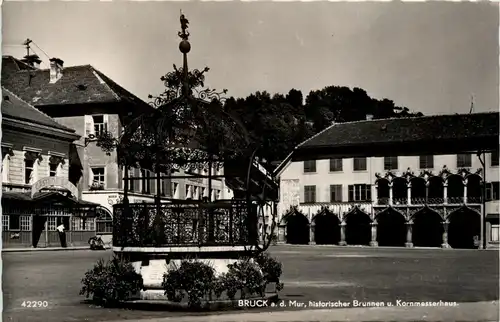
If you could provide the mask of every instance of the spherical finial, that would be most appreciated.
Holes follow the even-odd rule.
[[[186,54],[190,52],[191,46],[188,40],[182,40],[179,45],[179,50],[184,54]]]

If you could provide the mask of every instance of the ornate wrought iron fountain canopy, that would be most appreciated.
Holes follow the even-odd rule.
[[[114,206],[114,245],[123,247],[202,246],[255,246],[261,250],[257,229],[258,217],[260,208],[268,207],[265,188],[257,194],[247,189],[245,197],[228,200],[211,200],[212,180],[230,177],[244,182],[248,189],[252,170],[255,166],[255,148],[251,145],[245,128],[235,115],[224,109],[226,89],[220,92],[204,87],[205,75],[209,68],[189,71],[187,57],[191,49],[188,28],[189,22],[182,13],[180,17],[181,31],[177,33],[181,39],[179,49],[183,55],[183,68],[173,65],[174,70],[161,77],[166,89],[158,96],[149,96],[154,110],[138,117],[128,125],[118,144],[119,162],[125,166],[124,203]],[[186,170],[190,178],[208,179],[208,197],[193,201],[162,198],[160,194],[164,180],[187,178],[175,173],[180,169]],[[128,177],[128,167],[138,167],[155,171],[157,196],[154,204],[133,204],[128,201],[129,182],[135,179]],[[269,187],[269,182],[276,183],[265,174],[263,187]],[[232,169],[223,175],[217,173],[223,167]]]

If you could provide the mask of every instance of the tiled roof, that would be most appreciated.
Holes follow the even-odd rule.
[[[2,69],[2,86],[4,86],[29,103],[36,106],[84,104],[91,103],[101,103],[124,102],[139,106],[148,109],[152,108],[146,103],[120,86],[90,65],[63,67],[62,76],[58,81],[53,84],[49,84],[50,76],[50,69],[22,70],[16,70],[15,65],[17,60],[4,56],[2,62],[6,69]]]
[[[383,144],[429,142],[436,140],[450,140],[462,138],[476,139],[498,137],[499,133],[499,113],[495,112],[485,113],[444,115],[404,118],[399,118],[338,123],[331,126],[307,140],[298,146],[297,150],[319,147],[343,147],[376,144]]]
[[[47,115],[41,112],[37,109],[21,99],[8,90],[2,87],[2,93],[1,112],[4,118],[8,118],[25,121],[36,124],[43,125],[73,133],[75,133],[75,130],[69,128],[59,123]]]

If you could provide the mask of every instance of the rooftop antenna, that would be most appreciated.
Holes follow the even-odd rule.
[[[26,46],[27,54],[28,57],[30,54],[30,45],[32,42],[32,40],[28,38],[24,41],[23,45]]]
[[[474,97],[475,96],[471,95],[471,101],[469,114],[472,114],[473,113],[474,105]]]

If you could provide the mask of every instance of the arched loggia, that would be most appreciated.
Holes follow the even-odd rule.
[[[425,179],[420,177],[415,177],[410,180],[411,186],[411,204],[416,205],[421,204],[425,204],[426,200],[426,186]]]
[[[452,248],[471,249],[477,248],[479,244],[475,244],[475,238],[479,239],[481,228],[481,222],[480,215],[473,210],[467,207],[463,207],[451,213],[448,218],[449,223],[448,226],[448,243]]]
[[[349,245],[369,245],[371,238],[371,220],[368,214],[364,212],[357,208],[356,208],[345,216],[346,228],[346,243]]]
[[[297,211],[293,211],[286,219],[286,242],[290,244],[309,244],[309,236],[310,232],[309,227],[309,222],[307,218],[301,213]]]
[[[392,182],[393,198],[393,203],[396,205],[400,204],[402,205],[407,204],[408,196],[408,188],[407,181],[405,178],[399,177],[395,177]]]
[[[381,178],[377,180],[377,203],[380,205],[385,205],[389,204],[390,192],[389,182],[386,178]]]
[[[443,179],[439,176],[431,176],[428,180],[428,184],[427,203],[432,205],[433,204],[442,204],[444,201],[444,184]]]
[[[339,243],[340,239],[340,221],[336,215],[326,210],[319,214],[313,219],[315,224],[315,232],[314,230],[315,238],[315,243],[319,245],[322,244],[326,244],[335,245]]]
[[[482,179],[479,175],[475,174],[470,174],[472,175],[467,176],[467,203],[481,203],[482,189]]]
[[[447,195],[448,203],[451,204],[462,204],[464,201],[464,185],[463,178],[459,175],[455,174],[451,174],[447,179]]]
[[[377,227],[377,240],[379,246],[390,246],[403,247],[405,246],[407,230],[406,225],[406,221],[405,217],[401,213],[397,211],[392,208],[389,208],[377,215],[376,219],[378,224]]]
[[[441,247],[443,240],[443,236],[444,228],[442,223],[443,219],[438,213],[426,207],[416,213],[413,217],[413,231],[412,235],[413,239],[413,243],[415,247]]]

